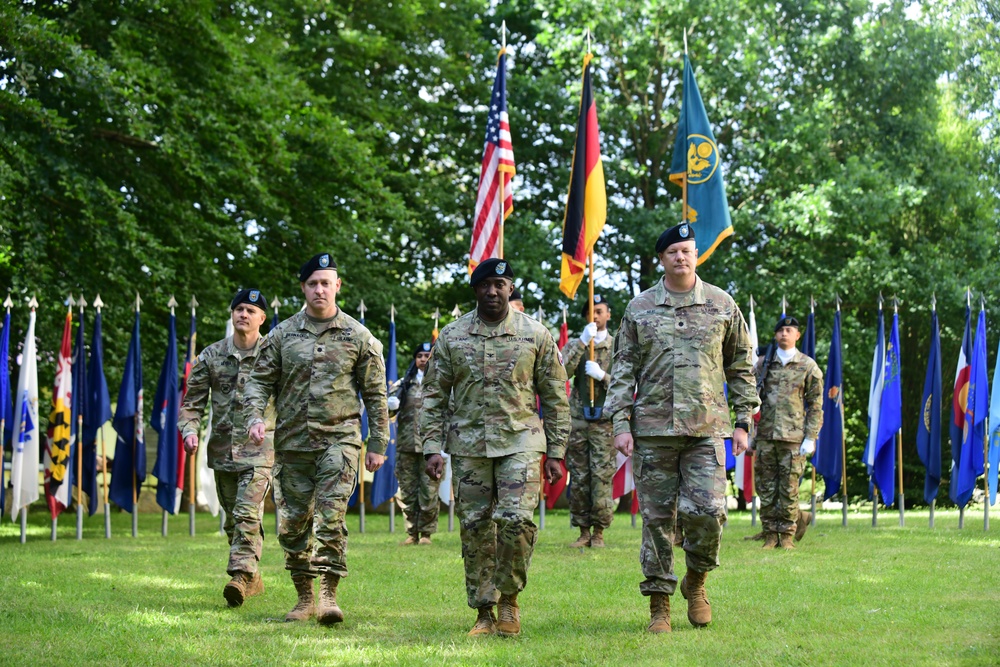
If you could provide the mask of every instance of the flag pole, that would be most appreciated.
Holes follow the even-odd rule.
[[[396,500],[395,495],[389,499],[389,531],[392,535],[395,531]],[[395,326],[395,311],[394,304],[391,304],[390,309],[390,322]],[[417,504],[419,505],[419,499]]]
[[[897,456],[898,490],[899,497],[898,499],[899,521],[900,528],[905,525],[904,510],[905,511],[903,477],[902,438],[902,427],[896,432]],[[898,298],[894,296],[893,298],[894,314],[898,319]],[[900,350],[895,352],[900,359],[900,366],[901,362]]]
[[[133,504],[131,516],[132,532],[132,538],[137,537],[137,497],[138,493],[137,484],[137,475],[135,466],[137,451],[137,436],[138,430],[141,426],[142,416],[138,414],[133,418],[137,420],[133,429],[132,454],[132,494]],[[139,314],[142,301],[137,291],[135,302],[135,313]]]
[[[358,488],[359,494],[358,498],[359,504],[359,533],[365,533],[365,506],[364,483],[366,448],[366,444],[363,440],[361,448],[358,470]],[[365,318],[365,314],[367,309],[362,299],[359,303],[358,309],[362,323]]]
[[[51,541],[56,541],[57,537],[58,515],[51,519]],[[75,301],[70,293],[67,302],[68,311],[67,318],[72,318],[72,309],[75,304]],[[66,469],[67,475],[71,469],[72,462],[69,462]],[[67,499],[69,502],[72,498],[71,492]],[[53,408],[55,403],[55,396],[53,396]]]
[[[76,534],[77,540],[83,540],[82,477],[82,447],[83,425],[83,415],[81,410],[77,417],[76,459],[77,475],[77,529]],[[80,311],[80,326],[83,327],[84,317],[84,310],[87,304],[82,294],[76,303]],[[2,425],[0,425],[0,434],[2,434]],[[81,360],[83,354],[81,351]],[[70,299],[72,303],[72,295]]]
[[[162,510],[161,533],[162,537],[167,537],[168,531],[168,513],[165,509]],[[171,296],[168,305],[172,317],[175,316],[175,309],[178,304],[172,294]],[[173,481],[174,484],[176,488],[176,480]]]
[[[842,427],[844,423],[843,390],[841,386],[840,405],[841,403],[841,422],[842,426],[841,430],[842,478],[842,527],[847,527],[848,504],[847,485],[846,448],[846,429]],[[837,293],[835,296],[837,313],[841,311],[841,299]]]
[[[196,451],[189,454],[183,452],[187,458],[187,464],[189,468],[189,534],[191,537],[195,536],[196,489],[196,470],[197,466]],[[196,309],[199,304],[193,295],[188,305],[190,306],[192,320],[196,320]],[[194,355],[195,351],[194,342],[189,339],[190,354]]]
[[[594,323],[594,286],[593,263],[593,251],[588,252],[589,280],[588,323]],[[589,399],[591,411],[593,412],[595,396],[595,382],[593,377],[589,377]],[[589,357],[590,361],[595,361],[595,345],[594,338],[591,338],[589,345]]]
[[[111,524],[107,469],[106,454],[103,424],[98,430],[98,435],[100,443],[102,470],[103,502],[103,509],[105,528],[105,535],[106,539],[110,539],[111,535]],[[104,304],[98,292],[93,304],[99,316]]]
[[[990,517],[989,515],[990,505],[989,484],[990,474],[996,474],[996,471],[990,471],[989,466],[989,449],[988,444],[989,438],[990,426],[987,421],[984,431],[983,445],[984,467],[983,483],[984,485],[984,531],[988,531],[990,527]],[[980,299],[981,311],[985,311],[985,296],[981,294]]]
[[[965,509],[966,505],[962,505],[959,509],[959,529],[964,529],[964,519]],[[971,309],[971,289],[967,286],[966,296],[967,298],[967,309]],[[971,359],[966,362],[971,364]],[[984,463],[985,466],[985,460]]]
[[[27,504],[21,508],[20,519],[20,543],[22,544],[26,543],[27,521]],[[37,310],[38,304],[36,297],[34,295],[29,303],[29,307],[33,313]],[[13,459],[12,461],[12,475],[13,473]]]
[[[498,225],[499,229],[498,250],[498,258],[503,259],[504,255],[505,210],[504,174],[501,172],[497,174],[499,205],[499,220]],[[499,57],[503,62],[503,67],[506,68],[506,62],[505,58],[506,50],[506,23],[504,19],[501,26],[501,34],[502,46]]]
[[[810,525],[815,526],[816,516],[816,507],[817,503],[816,496],[816,473],[815,464],[810,460],[811,474],[811,502],[810,500],[811,510]],[[810,314],[814,316],[815,301],[812,293],[810,296]],[[815,350],[812,351],[815,355]]]
[[[929,508],[929,528],[934,529],[934,516],[935,512],[936,498],[931,500]],[[932,314],[936,314],[936,293],[932,291],[931,307],[932,305]]]
[[[5,435],[6,410],[0,410],[0,452],[3,451]],[[6,310],[9,317],[13,302],[9,290],[3,306]],[[0,486],[6,487],[5,475],[3,465],[2,456],[0,456]],[[0,362],[7,364],[8,360],[4,357]],[[12,474],[13,477],[13,469]]]

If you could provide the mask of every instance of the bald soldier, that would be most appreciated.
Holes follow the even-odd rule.
[[[734,300],[720,288],[703,282],[696,274],[697,256],[693,227],[684,222],[663,232],[655,247],[665,277],[628,303],[616,340],[611,385],[605,409],[612,419],[615,449],[633,457],[633,469],[643,521],[640,561],[644,577],[639,591],[650,598],[650,632],[670,632],[670,597],[677,589],[672,546],[675,521],[679,515],[685,531],[686,574],[679,587],[688,602],[688,620],[697,627],[710,624],[712,616],[705,589],[707,574],[719,565],[718,554],[725,516],[725,438],[732,435],[734,456],[746,451],[750,416],[759,403],[752,371],[751,346],[746,323]],[[732,427],[724,387],[725,382],[737,417]]]
[[[371,473],[381,467],[388,442],[388,421],[385,366],[381,344],[364,326],[337,307],[335,299],[342,283],[330,253],[319,253],[304,264],[298,274],[306,308],[277,325],[264,340],[245,393],[250,411],[250,434],[256,443],[264,441],[266,430],[263,414],[269,397],[274,396],[278,423],[274,433],[275,461],[275,495],[279,518],[278,540],[285,553],[285,568],[290,571],[298,597],[295,607],[285,616],[288,621],[306,620],[314,616],[325,626],[343,621],[344,615],[336,600],[337,585],[347,574],[347,530],[344,518],[358,476],[361,445],[359,391],[367,407],[370,429],[365,466]],[[319,609],[314,603],[313,579],[321,577]]]
[[[222,591],[230,607],[241,606],[246,598],[263,592],[264,587],[259,568],[263,540],[262,521],[264,502],[271,480],[274,452],[271,436],[260,443],[253,442],[248,435],[244,409],[245,387],[261,347],[260,328],[266,319],[267,300],[259,289],[243,289],[235,295],[230,305],[234,334],[210,345],[197,356],[191,371],[183,403],[179,412],[178,425],[187,453],[193,453],[198,449],[201,423],[211,400],[211,435],[207,444],[207,461],[214,474],[218,499],[226,517],[224,527],[230,547],[227,572],[231,578]],[[268,403],[264,420],[274,428],[274,403]]]
[[[439,480],[445,464],[439,452],[450,452],[455,498],[460,524],[468,606],[478,611],[471,635],[517,635],[520,631],[519,593],[524,589],[537,531],[532,515],[538,503],[542,454],[546,452],[545,474],[550,483],[559,480],[569,429],[569,408],[565,390],[566,377],[554,339],[541,323],[509,307],[514,275],[508,260],[490,259],[479,264],[470,277],[478,307],[442,329],[428,365],[419,427],[429,476]],[[540,398],[545,416],[544,427],[536,409],[536,393]]]

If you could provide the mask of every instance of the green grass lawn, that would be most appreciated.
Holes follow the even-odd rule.
[[[733,514],[723,540],[720,568],[710,575],[707,586],[715,620],[709,628],[696,630],[686,621],[686,604],[679,594],[673,600],[671,636],[647,635],[648,601],[638,594],[640,532],[621,514],[607,533],[608,549],[575,551],[566,547],[576,536],[565,512],[550,512],[536,548],[527,588],[521,596],[523,636],[513,639],[465,637],[476,616],[466,607],[458,533],[439,533],[431,547],[397,547],[401,533],[389,534],[387,516],[369,516],[366,534],[357,533],[357,516],[349,516],[351,576],[343,581],[338,597],[347,621],[336,628],[278,622],[296,599],[272,533],[274,515],[268,515],[262,570],[268,590],[239,609],[228,609],[222,596],[227,549],[215,518],[199,514],[197,538],[187,536],[187,516],[172,518],[170,538],[161,538],[159,515],[140,515],[140,536],[131,539],[129,515],[114,515],[113,540],[104,540],[102,517],[87,519],[84,541],[75,541],[75,517],[65,516],[57,543],[50,542],[47,513],[31,514],[28,544],[18,544],[18,526],[6,518],[0,529],[0,665],[359,665],[402,664],[535,665],[931,665],[1000,665],[1000,528],[984,534],[980,515],[970,514],[964,530],[957,530],[957,513],[937,512],[935,530],[928,529],[926,514],[908,513],[906,528],[898,528],[895,513],[883,513],[878,530],[870,528],[870,515],[852,513],[848,529],[841,528],[839,512],[822,515],[795,552],[766,552],[741,538],[751,532],[749,514]],[[676,549],[678,574],[683,574],[683,553]]]

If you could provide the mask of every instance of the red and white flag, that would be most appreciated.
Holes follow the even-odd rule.
[[[613,477],[613,499],[619,498],[626,494],[635,491],[635,486],[632,467],[632,456],[626,457],[621,452],[617,452],[617,470]],[[633,493],[630,513],[635,515],[638,511],[638,498],[637,493]]]
[[[72,366],[72,316],[70,311],[66,315],[61,345],[58,358],[53,394],[53,405],[50,413],[45,452],[45,468],[44,472],[46,500],[53,520],[71,503],[71,493],[74,482],[73,460],[74,446],[71,424]]]
[[[745,453],[741,453],[736,458],[734,477],[736,488],[742,491],[745,502],[751,502],[753,497],[753,459]],[[758,335],[754,309],[754,302],[751,297],[749,315],[748,320],[749,334],[755,365],[757,361]],[[754,413],[754,420],[759,422],[759,407]]]

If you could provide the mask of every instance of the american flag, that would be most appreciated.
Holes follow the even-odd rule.
[[[509,216],[513,209],[511,180],[515,169],[506,99],[505,50],[501,50],[498,59],[497,71],[491,96],[486,137],[478,190],[468,269],[470,274],[482,260],[501,256],[502,222]],[[501,218],[500,192],[503,197]]]

